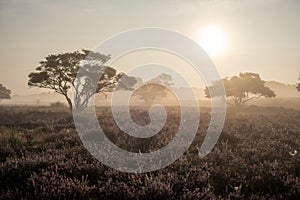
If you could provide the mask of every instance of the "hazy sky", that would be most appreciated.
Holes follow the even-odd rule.
[[[8,0],[0,0],[0,22],[1,34],[0,41],[1,45],[0,50],[0,82],[12,90],[13,94],[27,94],[41,92],[36,89],[27,89],[28,74],[38,66],[38,62],[50,54],[78,50],[85,48],[92,49],[99,43],[108,37],[123,31],[138,27],[153,26],[173,29],[187,35],[193,39],[198,40],[202,31],[211,26],[217,27],[226,32],[227,40],[227,47],[220,53],[211,57],[222,76],[229,76],[248,71],[260,73],[263,79],[295,84],[300,73],[300,0],[288,0],[240,1],[236,0],[226,1],[209,0],[199,1],[193,0],[181,1],[161,0],[153,1],[133,0],[125,1],[107,0],[83,1],[67,0],[63,1],[53,0],[30,0],[26,1]]]

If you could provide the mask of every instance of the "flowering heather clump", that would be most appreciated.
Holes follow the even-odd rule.
[[[90,155],[88,151],[84,148],[76,132],[71,114],[68,109],[43,107],[38,108],[30,107],[0,107],[0,199],[300,199],[300,111],[277,108],[267,108],[251,107],[238,111],[233,109],[228,111],[223,132],[214,150],[203,159],[199,159],[197,149],[201,146],[210,118],[209,111],[202,110],[200,124],[196,137],[187,152],[179,159],[169,166],[160,170],[148,173],[138,174],[123,173],[105,166]],[[180,110],[174,107],[167,107],[168,116],[166,124],[159,134],[149,139],[137,139],[124,134],[116,125],[109,108],[102,107],[97,109],[100,124],[109,138],[118,146],[131,152],[148,152],[159,149],[170,142],[176,133],[180,119]],[[136,123],[144,125],[149,123],[149,117],[146,111],[138,108],[132,108],[131,113]]]

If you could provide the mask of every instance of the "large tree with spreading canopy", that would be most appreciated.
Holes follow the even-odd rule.
[[[273,91],[269,88],[265,86],[265,82],[261,79],[259,74],[246,72],[247,73],[240,73],[239,76],[234,76],[230,78],[225,78],[221,80],[216,81],[210,86],[205,88],[205,94],[207,98],[211,98],[211,96],[209,92],[209,90],[221,84],[222,82],[225,88],[227,98],[232,100],[235,105],[238,106],[242,105],[251,100],[256,99],[262,97],[271,98],[269,97],[274,97],[276,96],[274,91]]]
[[[106,65],[107,62],[110,58],[110,56],[87,50],[82,50],[82,52],[77,51],[57,54],[50,55],[45,58],[36,69],[36,71],[29,74],[29,78],[28,85],[31,86],[50,89],[65,97],[70,109],[82,110],[86,108],[91,97],[96,93],[103,93],[111,91],[118,85],[118,89],[130,89],[136,82],[135,77],[130,77],[123,73],[117,73],[116,69]],[[72,102],[71,93],[71,88],[74,97]],[[80,73],[80,77],[77,77],[79,69],[81,69]]]

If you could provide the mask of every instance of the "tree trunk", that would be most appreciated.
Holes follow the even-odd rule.
[[[72,102],[70,98],[66,95],[65,96],[65,97],[68,103],[69,107],[69,108],[72,112],[72,106],[73,108],[72,103]]]

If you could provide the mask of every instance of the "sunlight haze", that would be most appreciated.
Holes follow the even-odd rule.
[[[40,61],[50,54],[86,49],[92,49],[105,39],[120,32],[140,27],[161,27],[175,30],[186,35],[201,45],[206,49],[222,77],[226,77],[238,74],[240,72],[252,72],[259,73],[264,80],[275,80],[283,83],[296,84],[300,70],[300,11],[300,2],[296,0],[281,1],[277,0],[257,1],[238,1],[234,0],[228,1],[211,1],[207,0],[199,1],[172,1],[168,0],[158,1],[121,1],[73,1],[69,0],[61,1],[39,0],[20,1],[16,0],[1,0],[0,5],[1,48],[0,71],[0,82],[12,90],[12,94],[32,94],[47,91],[35,88],[30,89],[27,85],[29,73],[34,71]],[[111,52],[101,52],[107,55]]]

